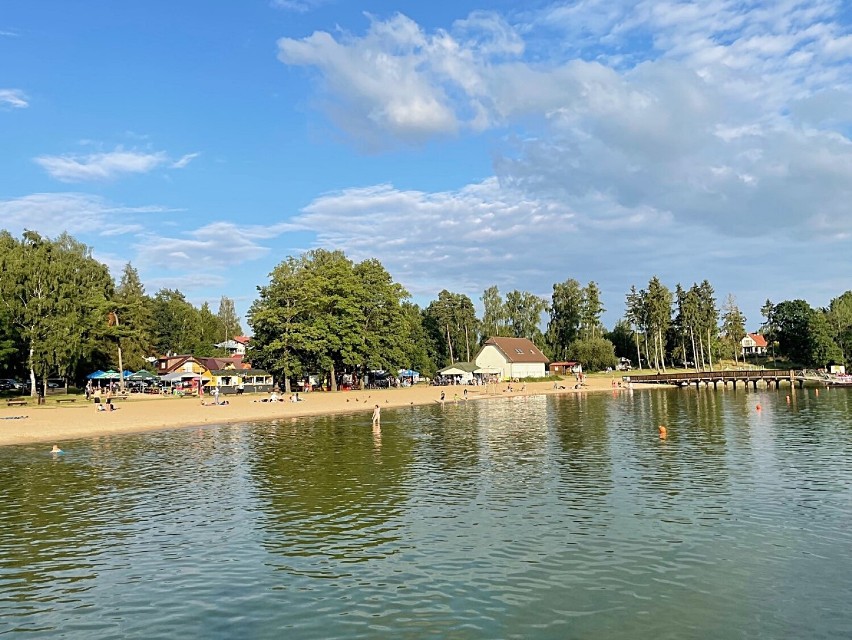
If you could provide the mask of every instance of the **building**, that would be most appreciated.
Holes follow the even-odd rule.
[[[567,376],[581,371],[581,368],[578,362],[574,361],[563,361],[561,362],[553,362],[548,365],[548,370],[551,375],[562,375]]]
[[[234,338],[214,345],[216,348],[226,350],[231,356],[245,356],[250,338],[246,336],[235,336]]]
[[[753,355],[751,356],[765,355],[767,352],[767,343],[765,337],[759,334],[753,333],[749,333],[741,341],[742,352],[743,356]]]
[[[480,371],[485,374],[497,375],[500,380],[527,378],[542,378],[546,376],[546,365],[549,361],[533,342],[525,338],[491,337],[484,344],[475,358],[474,362]]]
[[[478,366],[474,363],[462,362],[457,362],[438,371],[437,375],[446,380],[450,380],[456,384],[471,384],[474,380],[474,374],[480,374]]]

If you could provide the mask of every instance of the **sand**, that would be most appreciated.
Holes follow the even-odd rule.
[[[440,392],[444,390],[446,403],[453,403],[455,394],[463,402],[463,389],[468,389],[468,401],[481,401],[501,397],[613,390],[612,382],[621,378],[601,377],[587,377],[584,388],[576,391],[573,379],[562,382],[564,389],[553,389],[553,382],[542,382],[512,385],[513,391],[508,391],[506,382],[488,387],[459,386],[439,387],[420,385],[411,388],[353,391],[300,393],[301,402],[261,402],[268,394],[221,396],[230,403],[223,406],[211,406],[212,398],[206,395],[203,406],[199,399],[133,394],[127,399],[114,402],[117,409],[111,412],[100,412],[81,396],[76,402],[59,405],[33,405],[8,407],[5,400],[0,401],[0,446],[40,442],[60,442],[64,440],[213,424],[332,414],[362,414],[366,425],[370,424],[372,412],[376,404],[386,408],[439,403]]]

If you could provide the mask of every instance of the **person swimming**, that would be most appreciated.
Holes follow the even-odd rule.
[[[58,447],[58,445],[54,444],[51,450],[51,453],[56,454],[63,454],[64,452],[63,450]]]

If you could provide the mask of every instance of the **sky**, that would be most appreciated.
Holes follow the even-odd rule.
[[[721,305],[730,293],[755,331],[763,303],[801,298],[818,308],[850,288],[852,235],[852,8],[845,0],[565,1],[203,0],[129,2],[30,0],[0,4],[0,227],[18,235],[30,228],[53,238],[64,230],[87,244],[118,278],[127,261],[137,268],[148,292],[177,287],[195,304],[231,297],[243,316],[277,263],[315,248],[342,249],[354,262],[376,257],[422,307],[444,290],[467,294],[481,310],[481,292],[495,284],[503,295],[515,289],[549,297],[554,284],[570,278],[599,285],[609,328],[623,315],[627,292],[657,276],[670,288],[709,279]]]

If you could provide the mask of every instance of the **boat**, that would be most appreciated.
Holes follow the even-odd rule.
[[[852,374],[835,374],[824,377],[825,384],[829,386],[852,386]]]

